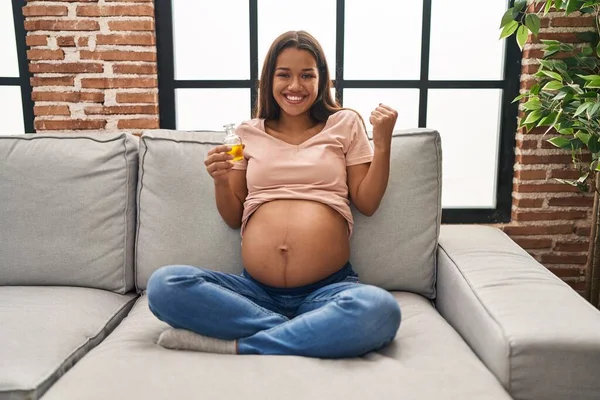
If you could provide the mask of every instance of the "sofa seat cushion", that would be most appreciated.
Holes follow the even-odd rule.
[[[100,343],[126,315],[135,301],[135,294],[120,295],[108,291],[73,287],[33,287],[7,286],[0,288],[0,400],[37,399],[61,376],[91,349]]]
[[[158,320],[149,312],[146,295],[140,298],[128,316],[104,342],[94,349],[49,390],[44,400],[167,399],[203,398],[208,399],[303,399],[337,399],[352,400],[404,398],[425,400],[432,399],[490,400],[510,398],[495,377],[490,373],[453,329],[437,312],[426,298],[411,293],[394,293],[403,310],[403,322],[395,342],[381,351],[369,354],[363,357],[343,360],[328,360],[288,356],[224,355],[168,350],[156,345],[157,337],[168,326]]]

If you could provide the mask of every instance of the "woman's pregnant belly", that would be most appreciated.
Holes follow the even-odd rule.
[[[322,203],[304,200],[277,200],[265,203],[256,210],[247,223],[244,233],[242,245],[242,254],[244,265],[248,273],[255,279],[266,285],[276,287],[297,287],[316,282],[332,274],[341,268],[348,259],[350,254],[347,221],[336,211]]]

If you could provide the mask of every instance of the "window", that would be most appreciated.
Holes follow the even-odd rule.
[[[4,56],[0,66],[0,122],[0,134],[12,134],[33,133],[33,104],[31,98],[31,91],[26,53],[24,22],[21,9],[27,3],[24,1],[0,2],[0,53]]]
[[[397,129],[426,127],[440,130],[444,151],[443,169],[442,220],[446,223],[506,222],[510,220],[517,104],[510,104],[519,91],[520,54],[513,37],[507,41],[498,40],[498,21],[513,1],[491,0],[483,8],[478,0],[464,0],[459,10],[474,10],[478,16],[463,23],[465,15],[455,15],[454,3],[441,0],[305,0],[301,3],[275,0],[224,0],[220,2],[172,0],[156,3],[158,47],[160,114],[162,128],[190,130],[222,130],[223,124],[250,119],[257,94],[257,83],[266,51],[276,36],[285,31],[303,29],[314,35],[322,44],[328,61],[335,94],[344,106],[354,108],[366,118],[379,102],[387,103],[399,111]]]

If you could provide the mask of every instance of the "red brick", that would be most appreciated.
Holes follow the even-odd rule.
[[[65,6],[35,6],[29,5],[22,8],[23,15],[27,17],[44,16],[64,16],[68,15],[68,8]]]
[[[113,72],[116,74],[157,74],[157,64],[114,64],[113,67]]]
[[[117,124],[118,129],[159,129],[159,119],[125,119],[123,120],[119,120]]]
[[[534,74],[537,72],[538,72],[540,65],[538,64],[526,64],[528,65],[523,65],[521,71],[522,74]]]
[[[102,88],[106,89],[111,88],[157,88],[157,79],[145,78],[88,78],[86,79],[82,79],[81,83],[83,88]]]
[[[576,227],[574,233],[579,236],[585,237],[589,237],[591,234],[591,227]]]
[[[64,59],[64,54],[63,50],[33,49],[27,51],[27,58],[30,60],[60,60]]]
[[[541,208],[543,205],[544,199],[538,198],[540,199],[534,199],[522,198],[520,199],[514,199],[513,202],[514,205],[519,208]]]
[[[87,37],[79,37],[77,41],[77,46],[81,47],[85,47],[88,46],[89,40],[89,38]]]
[[[546,170],[517,170],[515,174],[516,178],[522,180],[535,180],[546,179]]]
[[[30,63],[29,68],[30,73],[102,73],[104,68],[102,64],[98,63]]]
[[[531,184],[520,184],[514,185],[514,191],[521,193],[551,193],[574,192],[580,192],[578,188],[565,184],[556,183],[558,184],[541,184],[537,185]]]
[[[111,31],[154,31],[155,26],[154,25],[154,21],[109,21],[108,25]]]
[[[57,105],[53,106],[34,106],[34,115],[38,116],[53,115],[70,115],[70,111],[68,106],[64,105]]]
[[[36,130],[93,130],[104,129],[106,125],[107,121],[105,120],[35,120],[35,126]]]
[[[82,50],[80,53],[80,58],[83,60],[89,59],[90,60],[121,61],[156,61],[156,53],[152,52],[119,51],[115,50],[107,51],[92,51]]]
[[[558,277],[563,278],[571,277],[572,278],[579,277],[583,277],[585,273],[583,269],[579,268],[567,268],[553,267],[547,268]]]
[[[157,94],[153,93],[116,93],[116,99],[117,103],[157,103],[158,99]]]
[[[45,31],[94,31],[99,30],[99,23],[95,21],[81,19],[79,20],[29,20],[25,21],[25,29],[28,31],[44,30]]]
[[[545,248],[549,249],[552,245],[552,239],[542,239],[520,238],[512,238],[516,243],[524,249],[541,249]]]
[[[587,260],[587,256],[575,255],[543,254],[541,257],[541,262],[547,264],[585,264]]]
[[[47,46],[48,42],[48,36],[46,35],[27,35],[26,38],[26,45],[29,46]]]
[[[585,290],[586,290],[586,283],[584,282],[571,282],[567,281],[566,283],[572,288],[577,291],[581,293],[582,292]]]
[[[505,226],[503,231],[510,236],[524,235],[525,236],[544,235],[565,234],[569,234],[573,232],[573,228],[571,224],[562,224],[558,225],[532,225],[510,226]]]
[[[559,164],[572,165],[572,156],[569,154],[563,154],[541,155],[528,155],[518,154],[516,157],[517,162],[523,164]],[[583,159],[587,158],[584,155]]]
[[[549,199],[548,204],[550,206],[562,206],[560,207],[571,206],[577,207],[584,206],[591,207],[593,204],[593,197],[562,197],[560,198],[555,198]]]
[[[35,101],[68,102],[104,102],[104,94],[100,93],[80,92],[66,92],[44,91],[33,91],[32,95],[32,99]]]
[[[530,150],[533,149],[537,149],[539,144],[539,140],[517,140],[516,145],[517,148]]]
[[[593,27],[595,22],[595,18],[591,16],[587,17],[581,16],[575,17],[556,17],[552,18],[552,27]]]
[[[551,170],[550,173],[550,178],[569,179],[578,179],[580,176],[579,171],[573,170]]]
[[[57,38],[57,45],[61,47],[74,47],[75,45],[75,38],[72,36],[62,36]]]
[[[90,17],[122,16],[143,16],[154,17],[154,8],[147,5],[135,5],[113,6],[104,6],[89,5],[85,6],[78,6],[76,10],[77,16]]]
[[[154,35],[150,34],[138,34],[134,35],[120,34],[113,34],[109,35],[97,35],[97,45],[131,45],[148,46],[152,46],[156,44]]]
[[[35,77],[30,79],[31,86],[74,86],[74,76],[64,76],[62,77],[53,77],[45,78]]]
[[[589,242],[585,241],[585,242],[580,241],[578,242],[568,241],[570,242],[558,242],[554,249],[555,251],[566,252],[587,252],[589,249]]]
[[[560,211],[538,212],[531,212],[527,211],[523,212],[513,211],[512,213],[512,217],[514,221],[531,221],[554,220],[567,220],[584,219],[588,216],[586,211]]]
[[[120,106],[98,107],[85,108],[85,114],[90,115],[100,114],[103,115],[114,115],[137,114],[158,114],[158,105],[137,105],[135,106]]]

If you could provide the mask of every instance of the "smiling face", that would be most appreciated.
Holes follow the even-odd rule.
[[[285,49],[278,55],[275,67],[272,89],[273,89],[273,97],[283,112],[291,116],[299,116],[309,112],[311,107],[318,97],[319,87],[319,77],[316,59],[311,52],[291,47]]]

